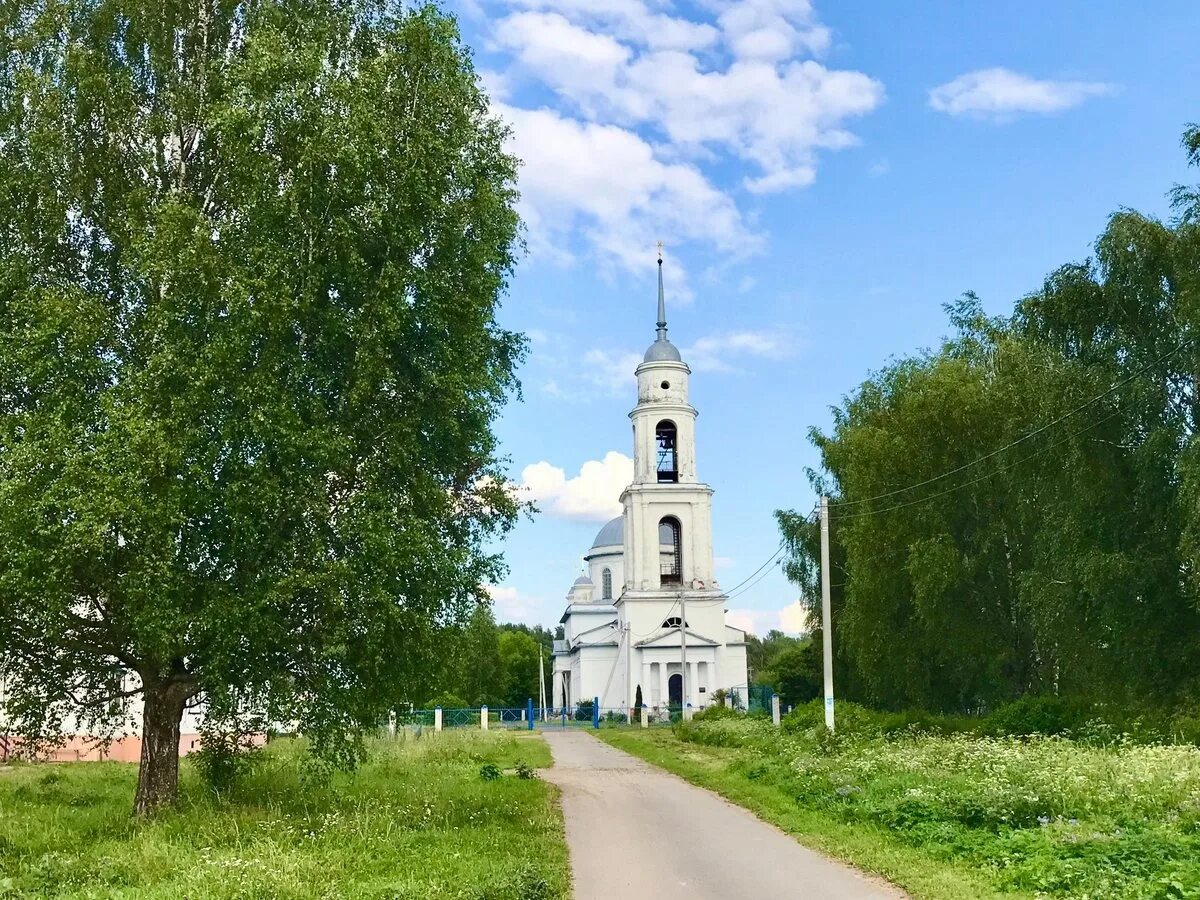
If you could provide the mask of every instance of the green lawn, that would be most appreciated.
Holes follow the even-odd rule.
[[[916,735],[894,738],[860,736],[829,743],[814,732],[785,735],[765,721],[741,718],[691,724],[678,735],[670,730],[606,730],[599,738],[721,794],[790,832],[804,843],[887,878],[921,899],[960,900],[988,897],[1153,898],[1200,898],[1200,749],[1181,746],[1088,746],[1065,740]]]
[[[548,748],[539,736],[518,733],[428,732],[419,740],[375,743],[370,760],[353,775],[339,774],[326,781],[312,778],[296,741],[273,742],[259,768],[225,800],[212,798],[189,765],[183,768],[180,807],[147,824],[130,820],[136,769],[118,762],[0,766],[0,897],[128,898],[452,898],[529,900],[568,896],[569,882],[566,851],[555,789],[540,779],[522,780],[511,770],[519,760],[539,768],[551,765]],[[489,762],[505,772],[498,780],[483,780],[479,770]]]

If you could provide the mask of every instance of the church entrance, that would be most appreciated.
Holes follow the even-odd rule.
[[[682,674],[677,673],[670,676],[668,680],[668,693],[669,705],[673,707],[681,707],[683,696],[683,683]]]

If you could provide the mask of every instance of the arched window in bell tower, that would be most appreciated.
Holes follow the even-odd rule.
[[[602,573],[602,599],[608,600],[612,598],[612,569],[605,567]]]
[[[682,538],[679,520],[671,516],[662,518],[659,523],[660,559],[660,581],[661,585],[674,584],[680,584],[682,580]]]
[[[658,423],[656,427],[657,481],[661,483],[678,483],[678,473],[677,431],[674,423],[667,419]]]

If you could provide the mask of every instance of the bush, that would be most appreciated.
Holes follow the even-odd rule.
[[[502,778],[502,773],[498,766],[493,763],[487,763],[480,768],[480,777],[486,781],[493,781]]]
[[[519,779],[528,780],[536,778],[536,772],[532,766],[523,760],[518,760],[515,765],[516,773]]]
[[[472,708],[470,704],[461,697],[450,693],[443,693],[429,700],[427,704],[427,709],[433,709],[439,706],[444,710],[451,709],[465,709]]]
[[[606,723],[613,724],[628,724],[628,718],[625,713],[617,711],[610,710],[605,712],[603,718]],[[591,714],[589,710],[589,717]]]
[[[1098,718],[1097,710],[1092,704],[1073,699],[1056,696],[1025,696],[999,707],[987,717],[983,727],[986,733],[994,735],[1025,736],[1039,734],[1050,736],[1071,734],[1082,730],[1087,723]]]
[[[692,721],[711,721],[719,719],[739,718],[745,715],[733,709],[722,705],[711,705],[693,715]]]
[[[593,719],[594,700],[585,700],[578,703],[574,716],[575,720],[580,721],[585,721]]]
[[[250,776],[261,760],[261,752],[251,741],[249,736],[237,734],[205,734],[202,739],[201,748],[188,756],[206,786],[213,794],[227,794]]]

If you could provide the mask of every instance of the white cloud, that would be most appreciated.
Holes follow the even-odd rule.
[[[1110,94],[1114,89],[1112,85],[1100,82],[1040,80],[1000,67],[971,71],[929,91],[929,102],[934,109],[953,115],[966,115],[1001,120],[1023,113],[1051,114],[1079,105],[1088,98]]]
[[[485,589],[492,599],[497,621],[524,623],[532,623],[538,621],[542,612],[542,601],[523,595],[515,587],[507,586],[485,585]]]
[[[752,357],[772,359],[781,359],[790,355],[794,348],[794,341],[785,334],[776,332],[739,331],[703,337],[680,351],[683,358],[695,371],[726,372],[738,371],[733,361],[740,357]]]
[[[729,191],[706,176],[700,166],[721,165],[731,158],[750,165],[750,172],[731,175],[749,193],[763,194],[805,187],[815,180],[819,152],[847,147],[857,142],[846,122],[874,110],[884,98],[883,84],[860,72],[830,69],[811,58],[828,48],[832,34],[818,19],[810,0],[742,0],[736,3],[702,3],[700,8],[713,10],[707,22],[662,12],[671,4],[639,0],[494,0],[497,19],[490,23],[494,49],[509,54],[514,63],[500,83],[507,101],[496,110],[513,127],[512,151],[525,162],[521,175],[522,206],[534,254],[567,263],[575,259],[571,249],[580,239],[605,262],[643,271],[655,239],[675,247],[698,242],[727,256],[752,254],[762,247],[762,237],[746,224]],[[543,108],[523,108],[513,99],[521,79],[533,82]],[[683,298],[688,294],[679,268],[668,272]]]
[[[798,599],[792,603],[780,610],[778,614],[780,626],[783,631],[790,633],[797,633],[808,630],[808,613]]]
[[[807,614],[798,600],[780,609],[773,610],[751,609],[729,609],[725,620],[730,625],[762,637],[772,630],[780,630],[786,633],[795,634],[808,631],[807,624]]]
[[[584,367],[584,375],[587,381],[609,394],[633,393],[636,380],[634,373],[636,368],[642,361],[642,355],[635,353],[611,353],[607,351],[594,349],[587,352],[583,357]]]
[[[632,271],[644,271],[652,257],[655,239],[661,238],[676,243],[687,240],[702,241],[735,256],[753,251],[762,240],[747,227],[732,200],[714,187],[695,166],[680,162],[666,163],[657,158],[654,148],[637,134],[625,128],[578,121],[548,109],[530,110],[501,106],[497,110],[513,127],[511,149],[523,162],[520,182],[522,212],[529,226],[532,252],[562,256],[574,236],[585,236],[603,259]],[[674,258],[668,258],[666,276],[673,282],[672,300],[683,300],[687,292],[683,272]]]
[[[523,495],[537,503],[542,512],[552,516],[587,522],[604,522],[621,514],[620,494],[633,479],[633,459],[617,451],[608,451],[601,461],[591,460],[584,463],[577,475],[567,479],[565,470],[543,460],[525,467],[521,475]]]

